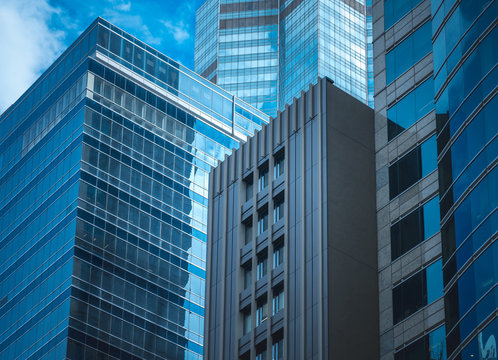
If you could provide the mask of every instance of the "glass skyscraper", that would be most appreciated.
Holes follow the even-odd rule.
[[[367,38],[371,39],[371,10],[369,1],[317,0],[274,0],[260,1],[208,0],[197,10],[196,23],[196,42],[195,71],[273,117],[311,84],[315,84],[319,77],[330,77],[337,86],[373,107],[373,77],[372,48],[367,49]]]
[[[256,129],[267,121],[267,116],[99,17],[0,119],[0,359],[41,358],[201,359],[203,350],[208,173],[213,166]]]
[[[498,228],[498,171],[497,167],[498,145],[498,100],[497,94],[498,74],[497,25],[498,3],[492,0],[464,0],[457,2],[446,0],[438,1],[432,0],[432,15],[434,79],[437,132],[442,251],[448,357],[452,359],[497,359],[498,323],[497,317],[498,299],[498,244],[496,240]]]

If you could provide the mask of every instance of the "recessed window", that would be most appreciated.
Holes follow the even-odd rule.
[[[277,268],[279,265],[283,263],[284,259],[284,243],[282,242],[276,245],[275,246],[273,252],[273,268]]]
[[[258,235],[262,233],[268,229],[268,211],[266,210],[260,213],[258,217]]]
[[[255,360],[267,360],[266,354],[266,350],[264,349],[262,350],[256,354]]]
[[[285,166],[284,168],[285,158],[282,154],[281,156],[275,158],[274,165],[274,179],[276,179],[280,177],[280,176],[284,174]]]
[[[247,201],[253,197],[253,180],[252,176],[244,180],[245,188],[245,200]]]
[[[274,223],[278,222],[278,221],[284,217],[284,199],[282,198],[283,199],[275,200],[274,205]]]
[[[252,240],[253,228],[252,223],[248,223],[244,224],[244,243],[247,244],[251,242]]]
[[[276,339],[274,340],[272,346],[272,360],[282,360],[283,358],[283,338],[279,338],[281,339]]]
[[[273,315],[274,315],[280,311],[283,310],[284,306],[284,290],[283,288],[279,288],[281,289],[274,290],[273,301]]]
[[[250,308],[243,313],[243,333],[244,335],[249,333],[250,332],[252,328],[251,319],[251,315]]]
[[[252,268],[249,266],[247,266],[243,268],[244,284],[244,289],[246,289],[250,287],[252,282]]]
[[[256,326],[260,325],[260,324],[266,320],[267,320],[268,315],[267,306],[267,300],[266,298],[258,302],[256,313]]]
[[[259,280],[265,276],[266,276],[267,272],[267,255],[265,254],[258,256],[257,271],[257,280]]]
[[[266,166],[265,168],[261,168],[259,171],[258,188],[259,191],[261,191],[267,187],[268,185],[268,169]]]

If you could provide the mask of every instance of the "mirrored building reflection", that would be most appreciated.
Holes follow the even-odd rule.
[[[367,47],[367,43],[372,41],[371,1],[318,0],[266,1],[218,0],[206,0],[196,13],[195,70],[203,76],[273,117],[278,110],[282,110],[320,77],[330,77],[339,88],[373,107],[373,76],[372,47]]]
[[[268,120],[267,116],[99,17],[0,118],[0,358],[56,358],[201,359],[203,351],[208,173],[213,166]]]

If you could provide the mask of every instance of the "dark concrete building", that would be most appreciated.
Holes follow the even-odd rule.
[[[375,163],[373,110],[334,86],[329,79],[320,79],[273,120],[210,173],[209,193],[207,281],[204,354],[207,359],[378,359],[378,307],[375,190]]]

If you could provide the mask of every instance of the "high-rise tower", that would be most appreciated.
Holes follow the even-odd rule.
[[[0,119],[0,359],[24,358],[201,359],[203,352],[208,174],[214,165],[267,120],[267,116],[99,17]]]
[[[335,85],[364,102],[373,106],[373,99],[370,95],[372,88],[372,63],[367,64],[367,56],[372,52],[367,50],[367,38],[371,35],[366,24],[371,24],[369,2],[353,0],[300,0],[286,1],[276,0],[258,1],[208,0],[197,10],[195,71],[273,117],[310,85],[317,82],[318,77],[330,77]]]

